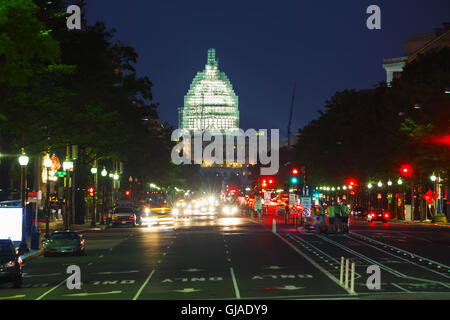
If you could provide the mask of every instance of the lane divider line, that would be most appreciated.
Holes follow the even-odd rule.
[[[234,288],[236,297],[237,299],[241,299],[239,290],[236,279],[234,272],[234,271],[233,267],[230,267],[230,271],[232,278]]]
[[[351,293],[349,289],[342,286],[337,278],[335,277],[329,272],[323,268],[319,265],[307,255],[301,251],[295,246],[279,234],[273,234],[276,236],[304,258],[325,275],[334,282],[340,287],[344,289],[346,291],[351,295],[357,295],[357,293]]]
[[[149,276],[148,276],[146,280],[137,293],[133,298],[132,300],[137,300],[143,290],[147,284],[149,282],[155,271],[156,270],[152,270],[152,271]]]
[[[47,291],[43,294],[34,300],[40,300],[53,291],[59,287],[63,284],[67,282],[67,279],[71,276],[69,276],[54,287],[51,289]]]

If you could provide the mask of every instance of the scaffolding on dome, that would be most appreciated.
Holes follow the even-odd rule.
[[[215,49],[209,49],[205,70],[197,73],[191,84],[190,88],[184,99],[184,107],[179,107],[179,128],[190,130],[210,130],[224,132],[234,131],[239,129],[239,120],[238,99],[228,78],[224,73],[219,71],[218,66],[218,62],[215,56]]]

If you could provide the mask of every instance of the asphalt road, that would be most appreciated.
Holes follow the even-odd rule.
[[[136,228],[122,227],[86,233],[86,256],[36,257],[24,265],[24,282],[22,288],[15,289],[9,284],[1,284],[0,289],[0,300],[48,300],[105,299],[109,300],[224,299],[442,299],[450,299],[450,229],[416,225],[353,223],[350,235],[319,235],[296,230],[289,226],[277,225],[277,235],[272,232],[271,225],[263,225],[245,217],[225,218],[216,217],[179,222],[173,227],[144,227]],[[340,284],[340,261],[342,256],[355,264],[355,276],[354,293]],[[381,289],[369,290],[366,285],[367,269],[369,265],[379,265],[381,272]],[[66,280],[70,276],[66,271],[69,265],[79,266],[81,271],[81,289],[68,289]]]

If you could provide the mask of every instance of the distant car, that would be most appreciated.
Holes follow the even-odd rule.
[[[390,218],[390,214],[386,210],[379,208],[374,208],[376,209],[372,209],[367,215],[368,222],[379,221],[386,223],[388,222]]]
[[[351,211],[351,215],[355,217],[361,217],[365,216],[367,212],[366,212],[365,208],[361,207],[354,207]]]
[[[148,226],[157,225],[172,225],[175,223],[175,219],[174,215],[170,212],[170,209],[164,206],[163,206],[156,208],[152,208],[146,212],[144,216],[142,218],[142,223]]]
[[[51,255],[64,254],[80,255],[84,255],[85,249],[85,242],[84,238],[77,233],[72,231],[66,230],[68,231],[56,231],[51,234],[48,239],[43,242],[44,254],[46,257]]]
[[[114,208],[113,212],[111,216],[111,224],[113,227],[119,225],[131,225],[134,227],[136,226],[137,220],[134,208],[132,207],[117,207],[119,208]]]
[[[22,261],[15,249],[11,239],[5,240],[0,240],[0,282],[13,282],[15,288],[19,288],[22,284]]]

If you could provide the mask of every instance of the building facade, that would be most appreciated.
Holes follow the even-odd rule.
[[[450,46],[450,22],[443,23],[443,28],[437,28],[434,32],[409,36],[404,42],[404,56],[402,57],[384,59],[383,66],[386,72],[386,81],[389,85],[395,79],[400,77],[405,65],[415,60],[419,54],[424,54],[429,51],[440,48]]]

